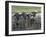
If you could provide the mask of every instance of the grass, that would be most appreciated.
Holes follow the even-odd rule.
[[[18,12],[27,12],[25,13],[29,12],[28,13],[35,11],[41,12],[41,7],[37,7],[29,6],[14,6],[13,4],[12,9],[12,14],[16,13],[16,12],[20,13]]]

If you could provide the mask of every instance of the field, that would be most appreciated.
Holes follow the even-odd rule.
[[[19,13],[25,12],[26,13],[30,13],[36,11],[39,13],[40,11],[41,13],[41,7],[37,7],[27,6],[14,6],[13,4],[12,9],[12,13],[13,15],[18,12]]]

